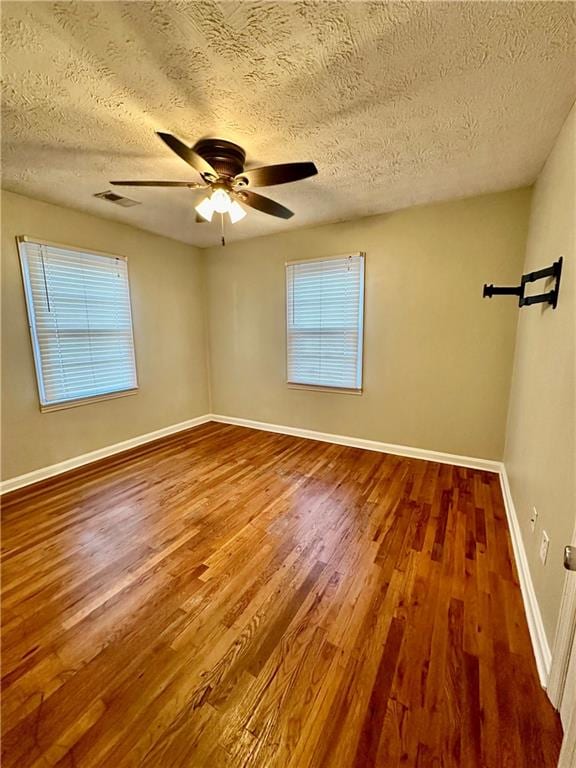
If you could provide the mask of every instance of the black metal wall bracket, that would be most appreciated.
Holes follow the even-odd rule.
[[[563,258],[561,257],[549,267],[543,269],[528,273],[522,276],[520,285],[512,287],[506,286],[497,286],[485,284],[483,290],[483,298],[490,298],[495,295],[514,295],[519,297],[518,303],[519,307],[527,306],[540,303],[549,303],[553,309],[557,307]],[[527,296],[525,294],[525,288],[526,284],[546,278],[554,278],[555,282],[551,290],[543,293]]]

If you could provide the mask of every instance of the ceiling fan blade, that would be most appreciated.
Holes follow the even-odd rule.
[[[273,165],[252,169],[246,170],[236,176],[234,181],[246,179],[250,187],[269,186],[297,181],[317,174],[318,172],[314,163],[310,162],[301,162],[299,163],[293,163]]]
[[[161,132],[156,133],[164,142],[172,150],[187,163],[198,171],[201,175],[207,175],[215,179],[218,178],[218,174],[214,168],[205,160],[199,154],[195,152],[174,136],[170,134]]]
[[[239,201],[260,211],[270,215],[285,219],[291,218],[294,214],[291,210],[273,200],[253,192],[245,190],[240,191],[233,194]]]
[[[185,187],[192,189],[206,188],[208,186],[197,182],[179,181],[157,181],[123,180],[121,181],[110,181],[109,183],[113,185],[128,186],[160,187]]]

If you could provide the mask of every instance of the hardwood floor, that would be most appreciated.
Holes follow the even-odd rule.
[[[396,766],[474,768],[555,766],[561,738],[560,722],[539,685],[518,586],[497,475],[218,424],[208,424],[5,497],[3,513],[3,768],[32,766],[238,768],[392,768]]]

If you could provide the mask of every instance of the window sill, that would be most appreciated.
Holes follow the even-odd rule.
[[[287,387],[290,389],[305,390],[330,393],[353,395],[363,395],[363,389],[353,389],[307,384],[303,384],[287,382]]]
[[[88,404],[137,394],[140,388],[136,387],[136,388],[84,398],[67,401],[59,403],[49,404],[44,405],[40,403],[40,412],[48,412],[66,409]]]

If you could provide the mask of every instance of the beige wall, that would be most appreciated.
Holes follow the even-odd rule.
[[[107,220],[9,193],[2,192],[2,478],[6,479],[204,414],[209,410],[205,358],[204,318],[201,253],[192,247]],[[128,256],[139,386],[139,392],[134,395],[47,413],[39,411],[37,388],[15,237],[24,234],[58,242]]]
[[[563,546],[570,542],[576,516],[576,457],[575,298],[576,294],[575,245],[576,210],[576,108],[573,108],[534,189],[524,272],[544,267],[563,256],[564,262],[558,309],[536,306],[520,310],[508,423],[505,462],[533,581],[549,643],[553,642],[564,576],[562,561]],[[542,565],[537,555],[543,528],[550,535],[547,565]],[[535,533],[530,531],[529,520],[534,505],[539,513]]]
[[[407,210],[353,221],[293,231],[210,249],[206,253],[212,410],[216,413],[476,457],[501,459],[518,308],[512,298],[482,300],[483,282],[514,283],[519,279],[524,254],[531,190],[520,190]],[[285,260],[318,257],[363,250],[367,253],[366,270],[364,392],[361,396],[289,389],[285,384]]]

